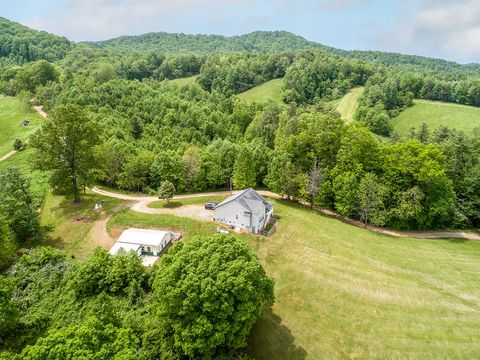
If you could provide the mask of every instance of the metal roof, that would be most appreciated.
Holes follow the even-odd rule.
[[[248,188],[240,192],[229,197],[217,205],[216,204],[215,209],[233,201],[239,201],[242,205],[244,207],[249,211],[257,214],[260,210],[260,205],[263,204],[268,207],[270,203],[265,200],[258,192],[251,188]]]
[[[168,234],[169,237],[172,232],[155,230],[130,228],[124,231],[121,235],[117,241],[117,243],[123,243],[143,245],[152,246],[159,246]]]

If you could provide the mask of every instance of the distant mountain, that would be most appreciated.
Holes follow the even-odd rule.
[[[284,31],[257,31],[245,35],[228,37],[219,35],[191,35],[180,33],[167,33],[163,32],[151,33],[135,36],[124,36],[104,41],[86,43],[101,48],[115,50],[128,51],[149,52],[154,51],[166,54],[179,54],[183,53],[206,54],[240,52],[294,52],[299,50],[314,49],[329,49],[326,46],[307,40],[300,36]]]
[[[272,52],[280,53],[287,52],[297,52],[303,50],[322,50],[341,57],[356,58],[379,63],[389,66],[410,65],[415,68],[463,72],[467,75],[479,76],[480,72],[480,64],[461,65],[456,62],[420,56],[376,51],[342,50],[311,41],[297,35],[284,31],[257,31],[248,34],[237,36],[207,35],[193,35],[178,33],[157,32],[134,36],[123,36],[104,41],[90,42],[84,43],[97,48],[121,52],[155,52],[175,55],[188,53],[200,55],[239,52],[259,53]],[[76,45],[64,37],[53,35],[43,31],[38,31],[0,17],[0,64],[5,61],[18,64],[39,59],[54,61],[61,59]]]
[[[166,54],[179,54],[183,53],[206,54],[237,52],[296,52],[302,50],[310,50],[321,49],[341,57],[354,58],[377,62],[387,66],[410,65],[424,69],[445,70],[468,69],[475,72],[480,69],[480,64],[461,65],[455,62],[421,56],[375,51],[344,50],[331,47],[308,40],[300,36],[284,31],[257,31],[245,35],[228,37],[219,35],[193,35],[161,32],[151,33],[135,36],[125,36],[103,41],[86,43],[97,47],[114,51],[135,52],[160,52]]]
[[[64,37],[53,35],[43,31],[34,30],[15,22],[0,17],[0,58],[9,58],[12,63],[22,63],[32,61],[39,59],[44,59],[50,61],[55,61],[63,58],[70,50],[73,43]]]

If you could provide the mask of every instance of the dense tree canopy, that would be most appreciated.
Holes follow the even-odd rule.
[[[257,257],[249,251],[248,246],[229,235],[216,235],[212,237],[199,237],[185,243],[179,243],[165,256],[159,269],[161,276],[157,276],[154,282],[154,303],[159,321],[164,329],[164,344],[174,355],[207,359],[223,353],[227,354],[232,350],[240,349],[246,345],[246,339],[258,315],[262,313],[263,307],[273,304],[273,280],[267,277]]]

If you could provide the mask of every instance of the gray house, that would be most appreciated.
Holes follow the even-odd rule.
[[[215,221],[219,222],[231,227],[246,230],[252,233],[260,233],[269,222],[273,214],[273,204],[267,201],[252,188],[249,188],[231,196],[215,206]]]

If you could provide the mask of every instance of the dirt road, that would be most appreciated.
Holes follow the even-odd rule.
[[[200,205],[194,205],[184,206],[177,209],[156,209],[148,207],[151,202],[158,201],[158,197],[148,196],[140,196],[121,194],[95,188],[92,188],[93,192],[109,197],[132,201],[137,201],[130,207],[134,211],[151,214],[171,214],[179,216],[188,217],[204,221],[209,221],[207,217],[202,217],[200,211],[197,207],[204,208]],[[366,226],[369,230],[396,237],[409,237],[427,239],[444,239],[449,238],[471,240],[475,240],[480,241],[480,234],[469,232],[430,231],[401,231],[371,226]],[[316,207],[316,210],[328,216],[334,217],[340,220],[358,227],[363,227],[362,223],[358,221],[343,217],[336,213],[330,210]],[[201,193],[175,196],[173,199],[179,199],[193,197],[229,195],[229,192],[212,192],[208,193]],[[262,195],[276,198],[280,198],[279,195],[270,191],[258,191]]]

